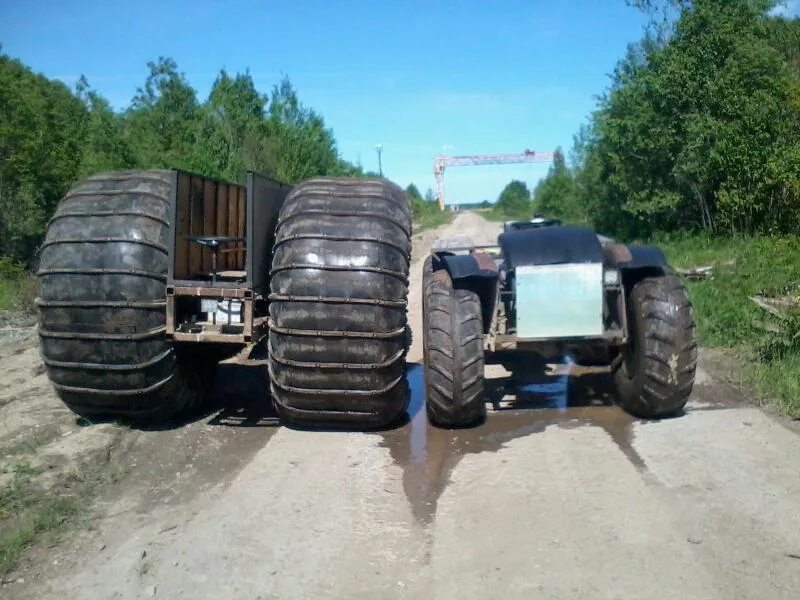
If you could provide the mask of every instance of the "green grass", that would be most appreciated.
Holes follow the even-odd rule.
[[[5,278],[0,275],[0,310],[30,312],[34,311],[35,284],[35,280],[33,276],[25,275],[12,278]]]
[[[495,209],[489,209],[481,212],[481,216],[487,220],[496,222],[501,221],[512,220],[512,218],[499,211]]]
[[[71,483],[77,476],[71,475],[55,489],[45,492],[35,485],[34,476],[39,472],[23,462],[18,462],[7,469],[14,474],[12,480],[0,493],[0,577],[5,576],[17,563],[23,551],[35,541],[39,536],[56,533],[77,514],[80,504],[78,495],[70,492]]]
[[[12,479],[4,488],[0,488],[0,580],[17,566],[25,550],[39,541],[51,539],[55,541],[69,527],[81,523],[81,513],[103,485],[116,483],[124,473],[119,465],[107,464],[98,469],[94,468],[85,472],[75,470],[61,474],[54,485],[45,489],[38,484],[36,477],[41,472],[22,459],[18,459],[5,469],[5,473],[13,473]]]
[[[0,456],[7,458],[17,457],[20,455],[29,455],[33,454],[40,448],[60,436],[60,432],[58,426],[42,426],[29,436],[5,446],[0,445]]]
[[[438,227],[452,222],[454,216],[452,212],[448,211],[439,211],[436,213],[427,213],[420,216],[420,218],[415,221],[415,232]]]
[[[800,237],[713,238],[705,236],[688,236],[656,240],[666,253],[671,264],[676,267],[714,266],[712,278],[688,283],[689,293],[694,306],[701,345],[732,348],[744,357],[743,381],[776,404],[787,414],[800,419],[800,314],[790,314],[783,320],[773,317],[754,304],[749,298],[755,295],[771,296],[800,295]],[[778,333],[767,330],[778,326]]]
[[[0,311],[14,311],[33,312],[34,308],[35,286],[35,279],[28,271],[23,264],[8,256],[0,256]]]
[[[448,210],[440,210],[436,202],[416,200],[412,200],[412,208],[414,223],[414,231],[417,232],[447,224],[453,220],[454,214]]]
[[[0,310],[12,310],[16,302],[16,298],[18,293],[19,285],[17,280],[4,279],[0,279]]]

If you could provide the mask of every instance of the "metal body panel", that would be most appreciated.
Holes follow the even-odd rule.
[[[287,195],[292,187],[251,172],[247,172],[247,252],[245,268],[247,275],[248,287],[257,293],[264,293],[269,285],[269,272],[271,264],[275,229],[279,212]]]
[[[560,264],[516,267],[515,279],[516,311],[516,337],[520,339],[530,339],[587,338],[604,336],[603,315],[603,263],[586,263],[582,264]]]
[[[507,267],[513,269],[529,265],[549,265],[575,263],[602,263],[604,258],[602,247],[595,232],[587,228],[571,226],[552,226],[543,228],[504,232],[498,238]]]

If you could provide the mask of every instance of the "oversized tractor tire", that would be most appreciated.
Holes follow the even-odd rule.
[[[446,270],[436,270],[424,278],[423,301],[424,353],[426,396],[426,407],[428,418],[434,425],[450,428],[466,427],[484,421],[486,414],[484,395],[484,356],[481,299],[471,290],[454,288]]]
[[[623,359],[615,375],[615,381],[620,404],[628,412],[641,418],[660,418],[672,416],[680,412],[686,403],[693,387],[697,360],[697,345],[692,307],[682,281],[674,275],[668,274],[663,276],[648,277],[638,282],[631,291],[628,301],[629,342],[623,350]]]
[[[314,426],[372,428],[387,426],[399,418],[407,409],[409,394],[405,374],[405,357],[408,346],[406,309],[411,241],[411,213],[403,190],[384,179],[347,179],[315,178],[299,185],[285,199],[278,221],[271,273],[269,354],[272,400],[277,413],[286,424],[304,427]]]
[[[208,383],[209,368],[200,357],[176,347],[165,337],[171,173],[166,171],[133,171],[101,174],[82,181],[67,193],[50,221],[41,253],[38,281],[39,332],[42,356],[50,379],[60,397],[72,411],[86,418],[113,418],[136,422],[161,421],[199,404]]]

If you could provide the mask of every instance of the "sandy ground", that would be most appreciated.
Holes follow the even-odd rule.
[[[408,424],[379,433],[303,432],[278,427],[266,408],[264,365],[234,361],[222,366],[210,413],[160,431],[135,431],[110,424],[81,427],[60,404],[47,383],[32,336],[0,346],[0,458],[10,461],[21,442],[34,436],[37,441],[29,459],[50,468],[117,469],[116,483],[103,486],[84,519],[59,544],[37,545],[0,591],[0,598],[38,599],[229,598],[797,598],[800,583],[800,438],[790,425],[753,406],[721,376],[711,353],[703,352],[695,390],[683,417],[657,422],[637,421],[610,404],[609,382],[602,377],[532,376],[530,387],[510,391],[503,371],[490,371],[489,400],[497,401],[483,427],[454,432],[431,429],[425,421],[421,384],[420,279],[422,258],[437,236],[469,235],[477,243],[492,241],[498,228],[467,212],[441,231],[415,237],[410,314],[416,336],[409,357],[413,395]]]

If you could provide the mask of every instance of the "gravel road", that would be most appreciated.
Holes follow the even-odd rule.
[[[636,421],[609,403],[609,382],[600,376],[535,376],[525,391],[503,389],[505,372],[490,371],[494,408],[481,428],[451,432],[428,428],[421,403],[420,259],[437,237],[469,236],[477,243],[493,241],[498,229],[474,213],[461,213],[447,228],[415,237],[410,314],[415,336],[409,359],[413,394],[410,420],[400,428],[378,433],[304,432],[278,427],[263,406],[264,365],[234,361],[223,366],[215,393],[218,409],[203,418],[165,431],[131,431],[108,425],[78,428],[67,424],[71,448],[90,442],[121,458],[125,474],[89,507],[90,523],[55,547],[36,550],[23,572],[25,582],[0,587],[0,597],[32,599],[238,598],[595,598],[796,598],[800,589],[800,438],[794,426],[753,406],[718,374],[714,355],[703,352],[695,391],[683,417],[657,422]],[[42,377],[34,345],[17,342],[17,351],[3,358],[0,384],[17,386],[0,393],[2,417],[35,420],[36,414],[68,419]],[[31,405],[2,400],[9,393]]]

